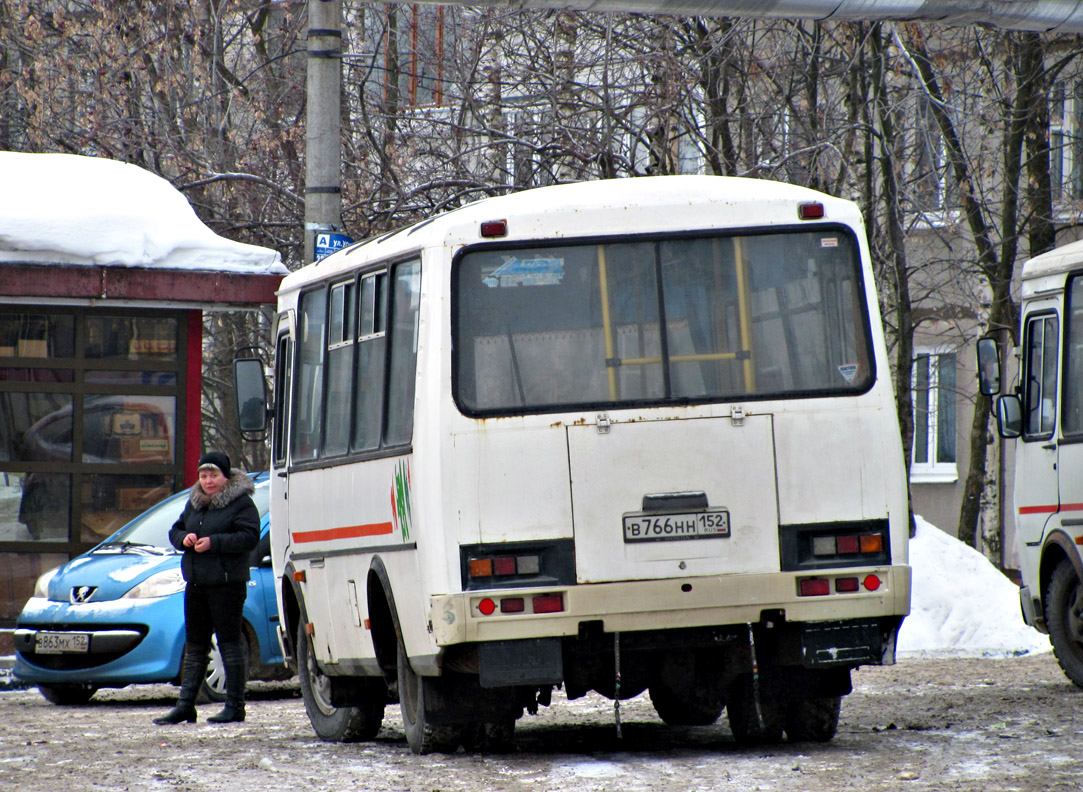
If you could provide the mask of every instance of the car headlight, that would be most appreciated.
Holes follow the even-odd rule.
[[[33,596],[48,599],[48,587],[49,583],[59,570],[59,566],[45,572],[38,577],[34,587]]]
[[[124,599],[164,597],[183,591],[186,587],[181,570],[177,568],[163,571],[150,576],[127,592],[120,598]]]

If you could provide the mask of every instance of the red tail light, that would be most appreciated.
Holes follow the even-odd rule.
[[[557,593],[555,594],[546,594],[534,596],[532,601],[534,613],[550,613],[563,611],[564,607],[562,594]]]

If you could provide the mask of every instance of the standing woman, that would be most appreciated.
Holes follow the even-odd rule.
[[[182,669],[181,687],[177,704],[169,713],[155,720],[156,725],[196,721],[195,699],[206,674],[212,635],[216,635],[225,671],[226,699],[224,710],[206,720],[216,723],[240,722],[246,718],[244,701],[248,661],[242,630],[242,615],[249,577],[249,555],[258,543],[260,516],[251,496],[254,491],[253,480],[241,470],[231,471],[229,456],[221,452],[210,452],[200,458],[198,468],[199,481],[192,487],[190,497],[182,513],[170,530],[169,538],[174,547],[183,552],[181,569],[186,583],[184,602],[187,644]]]

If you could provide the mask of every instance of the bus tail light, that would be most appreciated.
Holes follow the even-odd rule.
[[[486,596],[474,601],[473,606],[475,613],[486,617],[498,614],[538,614],[555,613],[564,611],[564,599],[562,593],[550,593],[538,594],[531,597],[517,596]]]
[[[882,566],[892,563],[889,536],[889,519],[881,519],[824,523],[786,524],[779,526],[779,534],[781,571],[814,572],[840,568]]]
[[[533,607],[535,613],[550,613],[563,611],[564,607],[562,594],[557,593],[549,594],[537,595],[533,597]]]
[[[823,596],[830,593],[830,581],[826,578],[807,578],[799,581],[799,592],[800,596]]]

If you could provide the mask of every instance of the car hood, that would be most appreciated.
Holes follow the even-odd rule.
[[[139,583],[158,572],[179,567],[181,555],[174,553],[164,555],[127,552],[117,553],[99,551],[78,557],[62,566],[49,582],[49,600],[70,602],[74,590],[88,587],[94,591],[84,591],[82,602],[100,602],[118,599]]]

